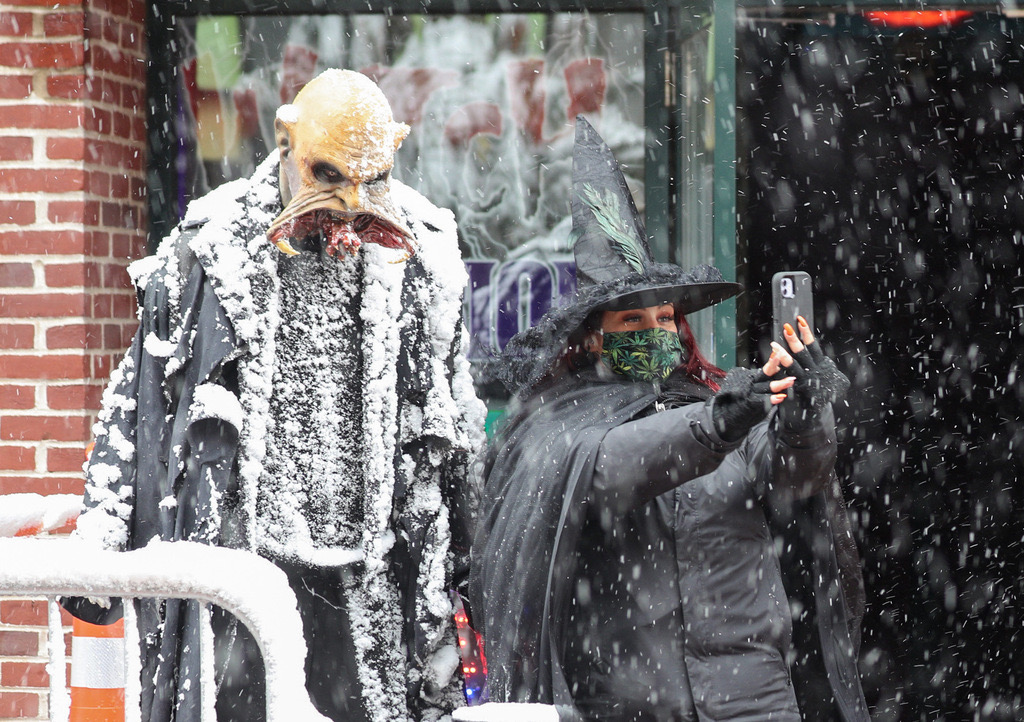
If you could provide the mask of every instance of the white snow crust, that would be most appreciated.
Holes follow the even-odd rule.
[[[529,703],[486,703],[482,705],[462,708],[454,711],[452,715],[453,722],[558,722],[559,716],[556,708],[552,705]]]
[[[321,721],[326,719],[313,708],[305,689],[304,667],[306,648],[295,597],[282,570],[253,553],[188,542],[154,542],[142,549],[129,552],[98,551],[93,545],[73,539],[4,539],[0,541],[0,594],[16,596],[54,595],[187,598],[216,604],[232,612],[250,629],[259,644],[266,666],[268,715],[271,722]]]
[[[77,495],[59,494],[46,496],[33,493],[19,493],[0,496],[0,537],[10,537],[30,530],[34,533],[44,533],[61,527],[78,517],[83,507],[82,498]]]

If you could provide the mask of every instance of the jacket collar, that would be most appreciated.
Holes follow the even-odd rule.
[[[182,225],[183,231],[199,228],[188,241],[188,247],[198,260],[234,327],[238,340],[250,345],[265,337],[267,309],[276,288],[276,250],[265,235],[265,231],[282,208],[277,184],[279,160],[276,149],[256,170],[251,177],[224,184],[202,198],[190,204]]]

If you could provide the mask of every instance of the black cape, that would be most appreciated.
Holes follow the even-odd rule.
[[[494,701],[537,702],[558,705],[562,718],[578,718],[560,658],[564,643],[563,610],[573,590],[578,545],[587,511],[599,446],[609,430],[645,413],[656,401],[665,401],[666,392],[646,383],[601,382],[591,369],[577,374],[567,374],[514,406],[508,421],[494,440],[479,471],[485,483],[473,549],[469,591],[474,623],[484,638],[488,667],[488,689]],[[817,612],[817,659],[822,659],[837,703],[845,720],[868,720],[850,639],[856,639],[864,604],[859,565],[837,484],[809,500],[799,523],[779,510],[765,509],[778,539],[777,548],[792,549],[792,562],[802,555],[817,580],[791,592],[808,595]],[[675,392],[676,402],[698,401],[707,391],[691,385]]]

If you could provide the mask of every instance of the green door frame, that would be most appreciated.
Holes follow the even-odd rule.
[[[728,281],[736,281],[736,40],[736,0],[715,0],[713,8],[713,43],[712,51],[714,67],[713,86],[715,103],[713,169],[713,252],[714,264]],[[730,299],[713,307],[713,357],[719,367],[727,369],[735,367],[737,335],[736,300]]]

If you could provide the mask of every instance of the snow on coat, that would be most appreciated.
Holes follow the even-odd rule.
[[[355,565],[359,570],[347,592],[364,707],[373,720],[433,719],[459,703],[448,587],[464,519],[450,517],[451,508],[462,505],[467,460],[483,442],[483,405],[476,399],[465,356],[461,313],[466,274],[459,255],[454,217],[402,184],[392,180],[393,198],[414,234],[417,252],[405,261],[401,252],[366,243],[356,258],[328,259],[341,278],[329,299],[321,289],[282,288],[281,256],[263,234],[280,209],[276,152],[248,179],[230,182],[191,204],[185,218],[154,255],[130,267],[140,298],[140,326],[134,342],[107,388],[95,433],[97,443],[87,470],[87,511],[79,521],[79,534],[113,550],[137,548],[152,539],[190,540],[255,550],[271,558],[286,558],[313,566]],[[360,391],[360,398],[346,407],[355,417],[326,413],[330,402],[319,401],[325,443],[333,427],[358,437],[338,438],[320,454],[290,435],[290,405],[327,389]],[[350,377],[289,375],[294,323],[321,324],[303,338],[323,341],[314,348],[301,343],[306,363],[337,375],[338,339],[348,339],[353,362]],[[139,619],[152,640],[149,654],[169,655],[157,612]],[[199,695],[200,680],[186,681],[199,662],[179,657],[179,696]],[[302,318],[280,304],[306,298]],[[288,468],[281,461],[292,456],[302,461]]]

